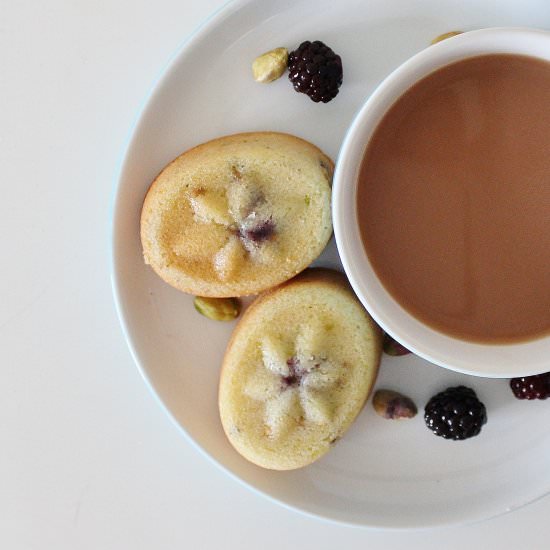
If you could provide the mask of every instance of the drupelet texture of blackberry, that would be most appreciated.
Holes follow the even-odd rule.
[[[473,390],[464,386],[448,388],[432,397],[426,405],[424,418],[427,426],[433,433],[446,439],[463,440],[478,435],[487,420],[486,410],[484,404],[480,402]]]
[[[543,374],[524,377],[514,378],[510,380],[510,386],[516,398],[521,399],[533,400],[536,399],[543,400],[550,397],[550,373],[543,373]]]
[[[320,41],[305,41],[295,50],[290,52],[288,60],[289,78],[296,91],[307,94],[314,102],[322,102],[327,103],[337,95],[343,79],[343,71],[341,58],[329,47]]]

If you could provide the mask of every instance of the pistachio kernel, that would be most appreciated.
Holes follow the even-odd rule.
[[[254,60],[252,67],[253,77],[257,82],[264,83],[272,82],[282,76],[286,69],[288,64],[288,49],[281,47],[269,51],[261,55]]]
[[[463,33],[463,31],[452,31],[445,33],[438,36],[431,41],[432,45],[452,37]]]
[[[237,298],[218,298],[200,297],[198,296],[194,298],[194,306],[197,311],[204,316],[210,319],[218,321],[232,321],[239,315],[241,308],[241,301]]]
[[[406,419],[413,418],[417,413],[417,408],[413,401],[408,397],[392,390],[382,390],[377,391],[373,398],[373,406],[376,413],[380,416],[386,419]]]
[[[386,333],[385,332],[383,339],[383,352],[391,356],[400,356],[405,355],[411,353],[409,350]]]

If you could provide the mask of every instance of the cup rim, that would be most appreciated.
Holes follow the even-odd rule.
[[[357,296],[374,319],[385,331],[413,352],[436,365],[465,374],[495,378],[506,378],[536,374],[549,370],[550,335],[527,341],[504,343],[481,343],[455,338],[433,329],[410,314],[392,297],[375,275],[362,244],[357,219],[356,191],[359,167],[370,137],[388,108],[414,83],[434,71],[455,61],[490,53],[507,53],[537,57],[550,62],[550,32],[538,29],[498,27],[465,32],[428,47],[406,61],[386,77],[366,100],[355,116],[347,131],[339,152],[333,182],[332,208],[335,240],[344,269]],[[538,47],[549,52],[542,55],[532,53]]]

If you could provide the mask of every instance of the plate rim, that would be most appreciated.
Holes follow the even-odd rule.
[[[112,292],[116,313],[124,339],[134,363],[150,393],[172,423],[198,453],[243,487],[274,504],[281,506],[285,509],[319,521],[334,525],[371,531],[420,531],[477,524],[501,516],[544,498],[550,494],[550,487],[541,494],[525,498],[513,505],[507,506],[479,517],[451,520],[433,518],[418,524],[403,522],[397,525],[388,523],[364,523],[358,520],[348,520],[312,511],[278,498],[248,482],[211,454],[199,443],[175,417],[157,391],[146,369],[140,360],[125,312],[125,306],[121,291],[122,281],[118,266],[117,248],[118,232],[117,214],[121,206],[122,181],[128,168],[130,153],[137,138],[140,126],[150,105],[159,91],[163,82],[187,55],[191,55],[197,42],[207,35],[211,27],[217,27],[219,19],[248,5],[268,1],[266,0],[226,0],[223,4],[213,11],[196,26],[174,49],[149,86],[130,124],[120,152],[119,159],[114,174],[108,212],[109,231],[108,229],[109,271]],[[338,162],[339,152],[336,158]]]

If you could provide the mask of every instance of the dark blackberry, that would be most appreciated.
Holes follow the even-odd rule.
[[[254,243],[260,243],[271,238],[275,232],[275,224],[271,218],[259,221],[254,225],[249,225],[246,227],[241,227],[239,234],[243,239],[247,239]]]
[[[542,374],[524,377],[514,378],[510,380],[510,386],[515,397],[519,399],[524,399],[531,400],[538,399],[543,400],[550,397],[550,373],[544,373]]]
[[[448,388],[432,397],[426,405],[424,418],[427,426],[433,433],[446,439],[463,440],[478,435],[487,420],[485,405],[479,401],[474,391],[464,386]]]
[[[296,91],[307,94],[314,102],[322,102],[327,103],[337,95],[343,79],[342,59],[329,47],[320,41],[305,41],[295,50],[290,52],[288,60],[289,78]]]

